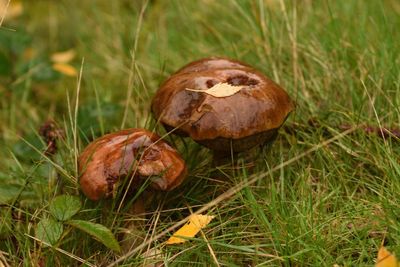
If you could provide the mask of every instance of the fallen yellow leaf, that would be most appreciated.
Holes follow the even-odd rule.
[[[77,76],[77,70],[72,66],[68,64],[62,63],[56,63],[52,65],[53,69],[67,76]]]
[[[76,54],[75,50],[71,49],[68,50],[60,52],[55,52],[57,53],[52,54],[51,59],[53,62],[58,63],[67,63],[71,61],[76,55]]]
[[[200,92],[205,93],[211,95],[215,97],[225,97],[233,95],[240,91],[244,86],[234,86],[227,83],[217,83],[217,84],[210,88],[206,90],[192,89],[187,88],[185,89],[189,91]]]
[[[166,244],[176,244],[183,243],[187,241],[187,238],[191,238],[195,236],[201,229],[207,226],[214,217],[215,216],[201,215],[191,215],[188,222],[175,232],[166,242]]]
[[[384,247],[383,246],[379,249],[378,254],[377,261],[375,266],[378,267],[400,267],[400,262],[398,262],[397,258]]]
[[[19,16],[23,13],[23,6],[21,2],[20,1],[0,0],[0,21],[2,21],[4,17],[5,20],[15,18]]]

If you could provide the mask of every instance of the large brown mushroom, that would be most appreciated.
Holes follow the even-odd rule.
[[[157,92],[152,102],[152,111],[155,117],[159,121],[169,130],[175,129],[176,133],[185,136],[190,136],[193,140],[206,146],[215,151],[222,152],[239,152],[274,139],[278,130],[292,111],[294,106],[288,95],[281,87],[258,71],[246,64],[233,60],[222,58],[206,58],[191,63],[183,67],[164,82]],[[240,86],[239,90],[232,95],[219,97],[208,94],[198,90],[207,90],[219,84],[227,84],[235,87]]]
[[[97,200],[110,196],[115,192],[117,184],[122,183],[128,178],[133,178],[132,186],[137,186],[142,183],[147,179],[151,179],[150,185],[154,188],[161,190],[171,190],[180,184],[187,174],[186,166],[184,161],[175,149],[174,149],[157,135],[144,129],[128,129],[105,135],[95,140],[87,146],[81,154],[78,161],[79,167],[81,188],[85,195],[92,200]]]

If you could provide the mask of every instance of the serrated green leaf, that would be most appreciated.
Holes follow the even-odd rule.
[[[57,243],[63,232],[63,224],[51,218],[44,218],[40,220],[41,221],[37,224],[36,231],[36,237],[42,241],[49,244],[53,245]]]
[[[50,204],[50,213],[57,219],[61,221],[64,221],[69,219],[78,212],[81,208],[81,203],[79,198],[75,196],[67,195],[60,195],[53,199],[51,203]]]
[[[87,233],[97,240],[102,243],[107,247],[115,251],[120,252],[121,249],[119,244],[110,230],[104,226],[100,224],[94,223],[88,221],[78,220],[71,220],[66,222],[66,223],[83,231]]]

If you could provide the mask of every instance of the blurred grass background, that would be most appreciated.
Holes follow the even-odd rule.
[[[0,247],[11,265],[37,265],[43,258],[48,266],[78,265],[72,258],[48,248],[41,247],[25,233],[32,234],[38,219],[46,214],[48,202],[59,192],[76,194],[77,184],[65,182],[60,186],[60,175],[49,161],[31,147],[43,150],[44,145],[38,135],[38,129],[48,119],[54,119],[66,133],[66,140],[60,144],[54,161],[73,177],[75,166],[72,121],[78,81],[76,77],[68,77],[51,68],[50,55],[73,48],[77,55],[71,63],[78,71],[83,68],[77,120],[80,150],[93,138],[124,127],[155,127],[150,112],[150,101],[161,82],[183,65],[193,60],[210,56],[225,56],[241,60],[259,69],[286,89],[297,104],[296,112],[288,119],[288,125],[297,124],[304,126],[293,132],[283,132],[270,150],[249,151],[257,155],[252,169],[213,168],[211,152],[191,142],[169,137],[178,147],[189,164],[190,174],[186,183],[174,192],[156,199],[147,217],[147,226],[141,231],[150,235],[163,229],[189,214],[188,208],[204,204],[220,193],[222,185],[214,181],[224,176],[231,185],[248,178],[249,173],[262,173],[325,140],[327,131],[332,135],[338,134],[340,125],[365,124],[395,128],[400,126],[400,2],[395,0],[375,1],[283,1],[275,0],[241,1],[229,0],[171,1],[42,0],[38,1],[22,1],[23,10],[20,16],[5,20],[0,30],[0,171],[0,190],[4,227]],[[286,266],[353,266],[371,265],[382,242],[400,255],[400,175],[399,140],[394,138],[386,140],[359,131],[300,160],[254,186],[246,188],[234,199],[211,211],[217,217],[205,232],[216,259],[212,257],[206,243],[201,237],[185,245],[165,248],[166,260],[169,266],[198,265],[245,266],[265,265]],[[60,241],[57,246],[95,264],[110,262],[119,258],[87,236],[69,229],[70,234]],[[110,226],[110,218],[117,216],[124,220],[124,214],[101,215],[101,204],[85,203],[88,209],[79,216]],[[143,259],[139,256],[131,258],[131,264],[140,264]],[[318,122],[317,126],[307,128],[309,119]]]

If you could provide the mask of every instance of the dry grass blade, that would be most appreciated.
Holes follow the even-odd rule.
[[[221,266],[212,247],[203,231],[200,229],[201,234],[203,238],[206,243],[209,250],[211,256],[214,261],[215,265],[219,267]]]
[[[66,178],[73,184],[77,184],[77,180],[76,177],[73,176],[68,173],[68,171],[54,161],[43,152],[41,151],[21,136],[18,137],[27,145],[37,153],[44,159],[49,163]]]
[[[84,62],[84,58],[82,58],[81,66],[79,74],[77,87],[76,92],[76,97],[74,113],[73,132],[74,151],[75,163],[75,176],[77,180],[78,178],[78,151],[78,132],[77,134],[78,128],[78,124],[77,119],[78,121],[78,115],[79,99],[81,86],[83,70]]]
[[[52,246],[52,245],[42,241],[39,239],[28,234],[25,234],[27,237],[32,238],[32,239],[45,245],[51,247],[57,251],[59,252],[84,264],[87,266],[94,267],[96,267],[96,265],[94,265],[79,257],[69,252],[59,248]]]
[[[0,267],[7,267],[11,266],[7,263],[7,260],[5,256],[5,255],[9,255],[7,253],[0,250]]]
[[[222,202],[230,198],[247,186],[249,186],[255,183],[261,179],[269,176],[273,173],[287,166],[312,153],[317,150],[330,144],[357,130],[361,126],[356,126],[343,132],[311,148],[295,157],[292,158],[278,165],[271,169],[267,172],[260,175],[254,175],[249,177],[249,179],[238,184],[208,203],[206,204],[195,212],[192,214],[199,214],[203,213],[207,211],[212,207],[217,205]],[[170,232],[183,225],[189,219],[190,215],[166,229],[151,239],[145,242],[131,251],[122,256],[114,262],[108,265],[108,267],[116,266],[117,265],[144,248],[154,241],[164,236]]]
[[[125,107],[123,117],[121,125],[122,130],[125,126],[126,120],[127,120],[129,104],[131,100],[132,92],[133,94],[134,81],[136,77],[136,54],[141,30],[144,16],[149,1],[145,1],[143,5],[142,6],[138,20],[138,21],[135,34],[134,46],[132,51],[130,68],[129,71],[128,86]]]
[[[5,6],[1,15],[0,23],[0,27],[1,27],[6,16],[7,12],[7,10],[10,4],[10,0],[8,0],[8,1]]]

